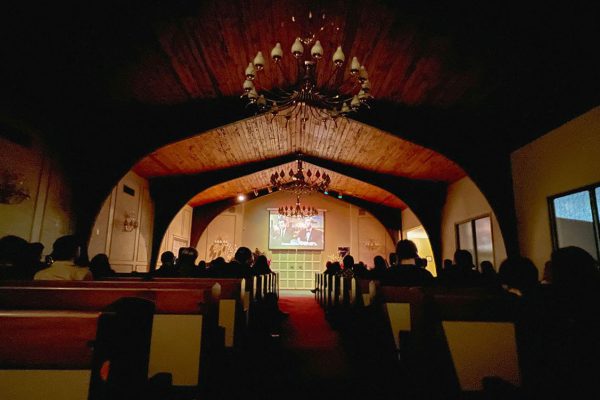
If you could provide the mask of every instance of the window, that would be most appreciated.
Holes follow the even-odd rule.
[[[600,212],[600,185],[594,185],[589,187],[584,188],[564,194],[553,196],[549,198],[549,208],[551,216],[551,220],[553,247],[555,249],[568,246],[576,246],[585,250],[593,256],[596,260],[600,259],[600,245],[598,216]]]
[[[473,256],[474,263],[478,265],[483,261],[487,261],[494,262],[493,241],[491,219],[489,215],[463,222],[456,225],[457,244],[457,248],[469,251]]]

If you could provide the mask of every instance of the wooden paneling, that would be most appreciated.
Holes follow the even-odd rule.
[[[260,49],[267,60],[264,71],[258,82],[261,87],[270,88],[297,75],[296,64],[289,50],[296,36],[308,36],[304,33],[317,30],[322,24],[319,16],[326,15],[324,30],[316,35],[326,52],[318,67],[318,82],[327,82],[333,71],[332,54],[338,46],[342,46],[347,61],[344,70],[332,79],[333,84],[341,82],[348,76],[348,64],[354,55],[366,66],[372,82],[372,92],[377,98],[415,105],[445,106],[463,103],[466,97],[476,91],[487,90],[480,86],[482,62],[469,58],[469,63],[464,61],[476,48],[458,49],[451,32],[445,32],[428,7],[423,15],[417,15],[411,7],[403,7],[393,2],[366,0],[349,4],[341,0],[315,2],[243,0],[221,1],[204,1],[197,11],[183,18],[173,18],[158,25],[154,46],[144,49],[143,55],[129,71],[132,89],[136,98],[145,102],[175,103],[183,100],[182,90],[189,98],[213,98],[221,96],[240,96],[243,79],[243,71]],[[284,52],[284,67],[281,71],[270,62],[270,52],[276,42],[280,42]],[[307,18],[310,9],[314,15],[312,22]],[[296,17],[296,23],[291,22],[292,15]],[[305,54],[310,53],[310,48],[305,47]]]
[[[222,127],[161,148],[143,159],[134,167],[134,171],[145,177],[151,177],[195,173],[224,168],[298,152],[378,172],[409,178],[453,182],[465,176],[464,171],[455,163],[434,151],[412,143],[370,126],[351,120],[339,121],[337,126],[321,124],[317,125],[308,123],[304,130],[292,122],[287,128],[284,121],[277,119],[271,122],[271,118],[266,116],[258,116]]]
[[[251,193],[254,189],[259,190],[270,186],[270,177],[273,173],[283,171],[287,174],[290,169],[298,170],[296,162],[290,162],[279,167],[265,170],[223,183],[212,187],[200,193],[190,200],[189,205],[196,207],[209,203],[233,197],[241,193]],[[309,169],[314,173],[318,170],[325,172],[330,175],[331,179],[330,190],[361,198],[371,202],[402,209],[406,208],[405,203],[394,195],[387,191],[365,182],[337,173],[321,168],[310,163],[303,163],[305,174]]]

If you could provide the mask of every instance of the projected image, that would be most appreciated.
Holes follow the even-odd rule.
[[[269,249],[303,249],[324,250],[324,216],[323,212],[319,212],[316,216],[304,218],[294,218],[278,215],[277,211],[270,211],[269,220]]]

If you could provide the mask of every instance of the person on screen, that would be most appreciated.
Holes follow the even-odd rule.
[[[284,217],[279,217],[276,228],[273,232],[272,239],[272,243],[275,245],[289,245],[293,237],[293,233],[288,220]]]
[[[323,232],[317,229],[316,230],[317,223],[316,219],[308,218],[305,221],[305,228],[300,230],[298,237],[300,244],[310,246],[315,246],[322,247],[323,243]]]

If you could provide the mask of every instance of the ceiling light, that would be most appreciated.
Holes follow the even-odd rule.
[[[271,78],[264,78],[264,73],[266,61],[262,51],[258,51],[253,60],[249,63],[244,72],[245,80],[242,85],[244,93],[241,98],[247,98],[248,106],[253,106],[259,114],[269,112],[273,118],[280,117],[286,119],[286,127],[290,120],[300,120],[303,128],[309,119],[316,124],[332,122],[335,126],[337,118],[343,117],[364,107],[369,107],[368,102],[371,98],[369,75],[364,65],[360,63],[357,57],[352,57],[348,70],[344,72],[346,57],[340,45],[335,50],[326,43],[326,49],[317,38],[317,33],[327,37],[334,33],[325,31],[331,29],[340,30],[334,23],[326,23],[326,15],[322,14],[315,29],[310,29],[295,39],[290,48],[291,57],[285,57],[281,43],[276,43],[269,53],[272,61],[270,71]],[[297,70],[296,79],[288,79],[286,71]],[[307,26],[314,26],[313,15],[309,11]],[[270,87],[271,80],[283,83],[278,86]],[[296,67],[288,67],[283,63],[296,64]],[[292,22],[298,26],[297,19],[292,16]],[[324,73],[317,73],[320,68]]]
[[[277,190],[284,190],[293,192],[297,195],[304,194],[308,194],[317,191],[323,192],[327,190],[331,181],[330,176],[324,171],[317,170],[314,172],[309,169],[308,171],[304,172],[302,161],[298,158],[297,163],[297,170],[295,171],[291,168],[287,174],[282,170],[271,175],[270,182]]]
[[[246,196],[243,194],[239,194],[237,197],[238,202],[242,202],[246,200]]]
[[[311,217],[317,215],[318,213],[317,209],[313,207],[309,206],[302,206],[300,202],[300,197],[298,194],[297,199],[295,206],[283,206],[278,208],[278,213],[283,216],[295,218],[300,218]]]

